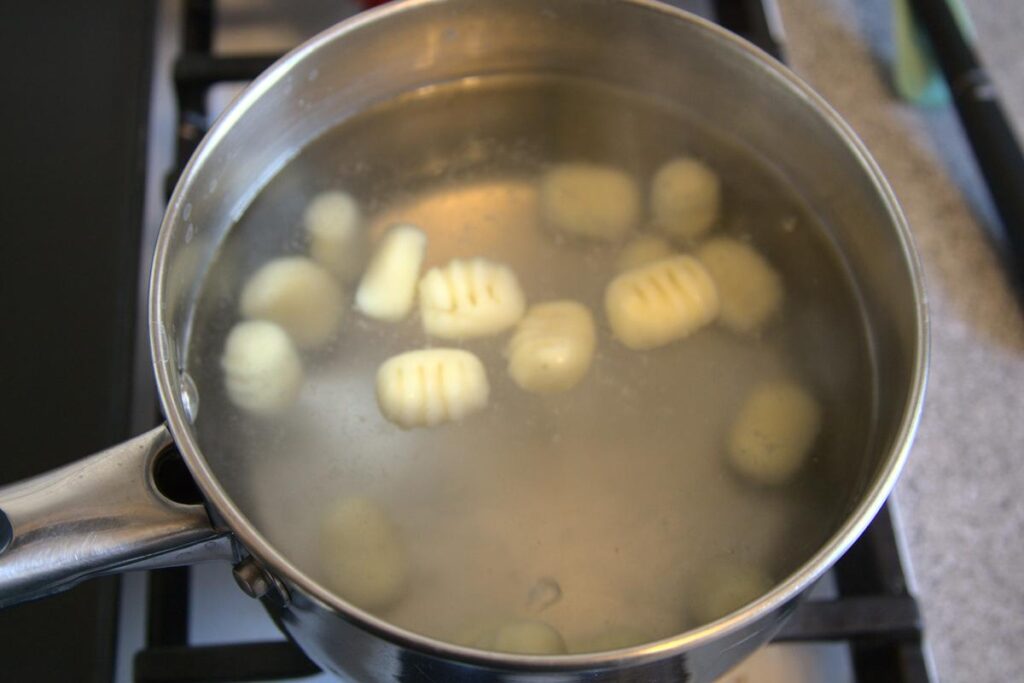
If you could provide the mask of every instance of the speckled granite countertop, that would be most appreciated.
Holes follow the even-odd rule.
[[[891,182],[909,218],[923,260],[932,319],[932,354],[926,407],[917,442],[895,496],[938,677],[941,681],[1007,681],[1024,679],[1024,541],[1024,318],[984,232],[995,217],[952,108],[918,110],[892,96],[888,65],[894,52],[888,0],[781,0],[792,65],[847,118],[871,150]],[[980,52],[990,68],[1019,132],[1024,130],[1024,3],[1019,0],[972,0],[967,4],[976,25]]]

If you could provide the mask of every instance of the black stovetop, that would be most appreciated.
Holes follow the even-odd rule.
[[[4,233],[0,256],[0,297],[3,325],[0,340],[5,452],[0,459],[0,485],[60,466],[128,437],[137,279],[145,163],[144,144],[150,89],[153,4],[131,0],[100,2],[5,3],[0,21],[0,81],[5,89],[0,114],[0,224]],[[51,599],[0,611],[0,681],[109,682],[113,674],[119,580],[110,578],[90,582]]]

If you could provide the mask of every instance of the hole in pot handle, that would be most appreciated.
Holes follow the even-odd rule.
[[[176,447],[172,444],[156,454],[152,466],[152,479],[157,492],[169,501],[182,505],[202,505],[203,499],[201,492],[196,484]]]
[[[231,541],[226,531],[214,528],[203,505],[174,502],[158,490],[153,472],[159,462],[165,463],[174,442],[164,425],[128,441],[51,472],[0,488],[0,608],[62,591],[90,577],[126,570],[178,565],[213,559],[232,559]],[[178,472],[176,490],[187,487]]]

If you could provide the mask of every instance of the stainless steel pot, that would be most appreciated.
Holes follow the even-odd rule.
[[[60,470],[0,490],[0,606],[57,592],[89,577],[129,568],[154,567],[212,559],[231,559],[241,588],[261,599],[284,630],[324,669],[363,680],[451,680],[467,674],[495,680],[711,680],[770,638],[782,624],[796,598],[838,558],[865,528],[892,488],[910,446],[922,405],[927,353],[926,306],[910,234],[893,194],[862,144],[833,110],[790,72],[750,45],[698,18],[646,0],[413,0],[366,13],[328,30],[289,54],[258,79],[215,125],[182,175],[165,217],[155,255],[150,294],[151,354],[168,425]],[[225,492],[199,448],[190,421],[193,397],[185,362],[199,283],[233,222],[274,173],[319,134],[370,105],[426,85],[489,74],[541,70],[576,75],[626,87],[641,95],[690,101],[707,118],[774,163],[819,214],[849,266],[861,296],[879,381],[869,467],[873,473],[856,507],[819,551],[787,580],[745,610],[704,627],[656,643],[607,653],[560,656],[516,656],[457,647],[403,630],[350,605],[302,573],[259,534]],[[205,506],[174,503],[155,488],[153,468],[173,439],[205,497]]]

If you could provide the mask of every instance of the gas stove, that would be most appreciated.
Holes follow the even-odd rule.
[[[162,0],[154,13],[140,12],[137,25],[154,28],[153,79],[149,86],[148,133],[142,106],[135,144],[145,143],[146,170],[135,167],[138,203],[126,215],[142,222],[142,231],[120,246],[141,259],[138,268],[124,267],[120,292],[136,292],[135,315],[131,316],[131,298],[126,296],[121,323],[136,319],[134,358],[117,366],[117,376],[126,389],[112,433],[103,435],[106,443],[150,427],[159,421],[146,340],[144,303],[149,262],[167,196],[180,172],[216,116],[238,91],[284,52],[307,37],[363,8],[359,3],[321,0],[301,4],[234,0]],[[119,682],[334,681],[323,673],[280,633],[260,605],[237,590],[228,565],[212,564],[126,575],[116,583],[96,584],[102,613],[108,615],[98,652],[116,651],[112,667],[98,657],[100,672],[81,675],[81,680],[114,680]],[[886,506],[858,542],[800,605],[776,641],[722,679],[726,683],[893,681],[923,683],[931,680],[918,607],[908,585],[894,513]],[[783,60],[786,42],[774,0],[680,0],[672,3],[714,20]],[[130,334],[125,333],[119,358],[129,358]],[[105,444],[78,444],[81,449]]]

